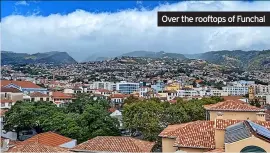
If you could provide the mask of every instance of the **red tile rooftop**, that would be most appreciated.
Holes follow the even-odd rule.
[[[68,142],[72,141],[72,139],[58,134],[53,132],[44,132],[46,133],[41,133],[34,136],[21,142],[20,144],[26,144],[37,143],[42,144],[48,146],[58,146]]]
[[[21,87],[24,88],[41,88],[41,87],[29,81],[20,81],[6,80],[1,80],[1,86],[5,86],[11,84],[11,83]]]
[[[10,88],[5,87],[1,87],[1,92],[6,92],[17,93],[21,93],[21,91],[15,88],[10,87]]]
[[[215,149],[215,137],[214,139],[215,134],[214,132],[215,128],[214,123],[215,125],[215,121],[193,121],[195,122],[184,123],[182,124],[170,125],[162,131],[159,135],[159,137],[168,138],[176,138],[174,146],[183,147],[202,148]],[[217,119],[216,122],[216,129],[220,130],[224,130],[227,127],[234,124],[244,121],[245,120],[231,120]],[[266,121],[252,121],[255,123],[265,127],[269,129],[270,131],[270,122]]]
[[[20,143],[10,148],[9,149],[7,152],[39,152],[39,153],[43,152],[47,152],[51,153],[56,152],[69,152],[71,151],[67,151],[69,150],[64,148],[58,147],[54,147],[41,144],[37,143],[24,144],[20,144]]]
[[[129,137],[119,136],[99,136],[94,138],[80,144],[74,147],[72,150],[85,151],[91,151],[96,152],[100,151],[113,152],[151,152],[152,149],[155,143],[153,142],[145,141]]]
[[[219,111],[239,111],[256,112],[262,112],[266,110],[259,108],[258,108],[254,106],[248,104],[239,100],[228,100],[214,104],[206,105],[204,105],[204,107],[206,110]]]
[[[35,92],[28,95],[31,97],[49,97],[49,95],[38,92]]]

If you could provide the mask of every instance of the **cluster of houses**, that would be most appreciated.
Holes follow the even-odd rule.
[[[162,152],[170,152],[174,153],[183,152],[200,152],[204,153],[209,152],[270,152],[270,122],[266,121],[265,110],[248,104],[240,100],[236,100],[229,99],[215,104],[213,104],[204,106],[206,114],[206,120],[202,120],[185,123],[171,125],[167,126],[158,136],[162,139]],[[135,152],[152,152],[156,142],[152,142],[141,140],[127,136],[98,136],[87,141],[77,144],[76,140],[63,136],[53,132],[47,132],[43,133],[37,134],[23,141],[11,140],[1,136],[1,151],[6,152]]]

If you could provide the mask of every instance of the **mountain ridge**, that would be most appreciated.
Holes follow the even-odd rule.
[[[149,51],[134,51],[120,55],[120,57],[126,56],[135,57],[141,57],[156,58],[172,58],[183,59],[187,59],[183,54],[177,53],[170,53],[162,51],[157,52]]]
[[[57,51],[52,51],[41,53],[27,54],[29,53],[18,53],[10,51],[1,51],[1,64],[3,65],[12,64],[10,65],[21,64],[35,64],[39,63],[54,64],[73,64],[78,62],[72,58],[67,52]]]
[[[185,56],[191,59],[200,59],[205,60],[214,64],[219,64],[228,66],[233,67],[242,68],[246,70],[257,70],[255,69],[261,70],[270,69],[270,50],[264,50],[260,51],[256,50],[247,51],[239,50],[233,50],[231,51],[227,50],[223,50],[219,51],[211,51],[203,53],[197,54],[189,54]]]

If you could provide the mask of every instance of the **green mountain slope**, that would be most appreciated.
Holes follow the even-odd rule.
[[[243,51],[239,50],[231,51],[224,50],[222,51],[213,51],[200,54],[196,54],[196,56],[188,56],[190,57],[194,57],[197,59],[201,59],[215,64],[224,65],[236,68],[242,68],[248,70],[264,70],[269,69],[270,63],[269,65],[270,59],[270,50],[260,51]]]
[[[18,53],[3,51],[1,51],[1,63],[2,65],[13,64],[11,65],[18,64],[35,64],[39,63],[54,64],[72,64],[77,62],[67,53],[65,52],[60,52],[56,51],[41,53],[32,54],[22,53]]]
[[[187,59],[184,55],[176,53],[167,53],[163,51],[158,52],[142,51],[132,51],[134,52],[130,52],[122,55],[122,56],[137,57],[141,57],[156,58],[172,58],[183,59]]]

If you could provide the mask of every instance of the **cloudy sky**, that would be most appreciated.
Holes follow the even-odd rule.
[[[25,1],[6,1],[1,4],[2,9],[1,20],[1,50],[31,53],[53,51],[66,51],[78,61],[84,60],[90,56],[117,56],[129,52],[137,50],[158,51],[174,52],[186,54],[193,53],[200,53],[213,50],[232,50],[236,49],[247,50],[261,50],[270,48],[270,28],[264,27],[178,27],[157,27],[157,11],[270,11],[270,2],[258,1],[249,2],[233,1],[219,1],[213,2],[209,1],[201,2],[184,1],[180,2],[167,2],[149,1],[107,2],[103,1],[99,2],[93,2],[87,1],[81,2]]]

